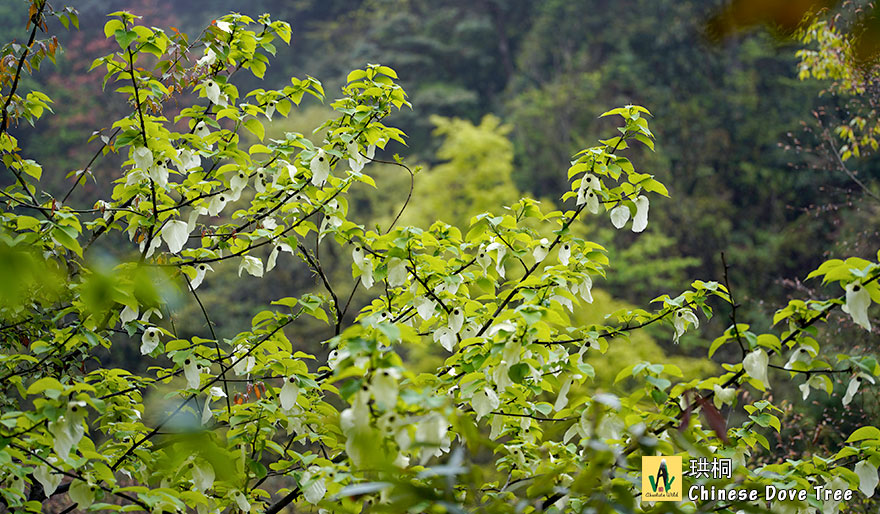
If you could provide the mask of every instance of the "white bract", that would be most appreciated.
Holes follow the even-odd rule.
[[[261,260],[253,256],[244,256],[238,268],[238,275],[241,276],[242,271],[247,271],[247,273],[258,278],[263,276],[263,264]]]
[[[292,247],[285,243],[280,243],[275,245],[269,256],[267,260],[266,268],[265,272],[271,271],[276,265],[276,261],[279,254],[282,251],[289,253],[292,255],[294,254]]]
[[[673,321],[675,332],[673,339],[673,343],[678,343],[680,338],[687,330],[690,324],[693,324],[695,329],[699,327],[699,321],[694,312],[688,308],[683,308],[676,310]]]
[[[714,394],[713,398],[713,402],[716,408],[720,409],[724,405],[728,405],[732,404],[736,397],[736,388],[732,387],[722,388],[719,384],[714,384],[713,387]]]
[[[533,256],[537,262],[542,262],[549,252],[550,246],[550,241],[546,238],[542,238],[537,246],[533,249]]]
[[[135,167],[145,171],[149,170],[153,163],[153,156],[151,151],[146,147],[135,147],[132,153],[132,157],[135,163]]]
[[[295,407],[300,390],[296,377],[292,376],[286,379],[279,394],[279,398],[281,403],[282,409],[289,410]]]
[[[52,468],[47,465],[36,466],[33,474],[36,479],[43,487],[44,493],[47,497],[51,497],[61,482],[63,477],[62,473],[56,473]],[[46,460],[53,465],[58,460],[54,457],[50,456]]]
[[[647,197],[640,195],[634,201],[636,208],[636,213],[633,220],[632,231],[635,232],[641,232],[646,228],[648,220],[649,200]]]
[[[68,491],[68,495],[71,501],[76,504],[81,510],[85,510],[94,503],[95,488],[87,482],[75,478],[70,484]]]
[[[366,163],[366,158],[360,153],[358,145],[356,141],[353,140],[346,145],[346,150],[349,155],[349,159],[348,160],[350,168],[355,172],[360,172],[364,167]]]
[[[827,382],[826,377],[818,375],[812,375],[809,379],[799,386],[799,388],[802,393],[802,399],[806,401],[810,393],[811,388],[820,389],[824,391],[828,392],[827,386]]]
[[[193,290],[197,289],[203,281],[206,275],[207,271],[213,271],[213,269],[208,265],[204,263],[201,263],[196,266],[196,275],[194,279],[190,282],[190,285]]]
[[[864,373],[859,372],[849,382],[846,392],[842,401],[843,406],[847,406],[852,400],[854,396],[858,391],[862,382],[866,380],[873,384],[875,383],[874,378]]]
[[[330,173],[330,164],[329,159],[323,149],[318,149],[316,153],[311,160],[309,166],[312,173],[311,182],[314,186],[321,187],[325,183]]]
[[[224,95],[218,82],[212,79],[208,79],[204,84],[204,89],[206,97],[215,105],[224,106],[227,104],[225,95]]]
[[[151,353],[160,345],[160,331],[156,328],[151,327],[146,329],[145,329],[142,335],[140,351],[144,355]]]
[[[871,332],[871,324],[867,314],[867,310],[871,303],[871,298],[869,292],[857,281],[846,285],[845,304],[842,308],[843,312],[850,314],[854,323]]]
[[[171,253],[176,254],[182,250],[186,243],[189,237],[189,233],[187,223],[179,220],[172,220],[167,222],[162,229],[161,236],[168,246]]]
[[[493,389],[485,387],[473,395],[472,400],[472,404],[478,420],[496,409],[500,406],[500,400]]]
[[[187,382],[187,387],[190,389],[195,389],[199,388],[200,382],[201,371],[195,359],[190,357],[185,360],[183,368],[185,377]]]
[[[566,242],[562,244],[558,253],[559,260],[563,265],[567,266],[571,255],[571,244]]]
[[[770,386],[767,375],[767,369],[769,361],[769,358],[767,354],[764,350],[759,348],[749,353],[743,360],[743,367],[746,373],[752,378],[762,383],[769,390]]]
[[[876,487],[880,481],[878,477],[878,467],[867,460],[863,460],[855,465],[854,471],[860,480],[859,490],[868,498],[873,496]]]
[[[610,216],[613,226],[618,229],[622,228],[630,218],[630,212],[629,208],[625,205],[621,204],[611,210]]]

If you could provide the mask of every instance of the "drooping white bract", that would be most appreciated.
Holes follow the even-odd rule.
[[[871,303],[871,298],[869,293],[858,281],[846,285],[845,305],[841,309],[846,313],[850,314],[854,322],[866,330],[871,331],[871,324],[867,314],[867,310]]]
[[[485,416],[500,406],[500,400],[495,391],[488,387],[484,387],[473,395],[471,401],[478,420]]]
[[[448,317],[448,327],[452,332],[457,334],[461,329],[463,325],[464,319],[464,314],[461,308],[453,308]]]
[[[550,241],[546,238],[542,238],[537,246],[533,249],[533,256],[537,262],[542,262],[549,252],[550,246]]]
[[[237,345],[233,351],[234,360],[233,361],[233,371],[238,375],[244,375],[250,372],[253,368],[255,366],[256,360],[254,356],[248,353],[247,348],[242,345]]]
[[[796,362],[810,362],[813,356],[806,345],[801,345],[791,353],[789,360],[785,364],[784,368],[788,369],[792,369],[792,365]]]
[[[210,130],[205,121],[202,120],[196,123],[194,127],[193,134],[201,139],[203,139],[211,134]],[[210,149],[213,145],[209,145]]]
[[[399,374],[397,370],[393,368],[385,368],[378,371],[374,374],[370,383],[370,390],[379,407],[386,410],[394,409],[396,405],[399,392],[398,383]]]
[[[364,167],[366,163],[366,158],[360,153],[357,141],[353,140],[346,145],[346,150],[349,155],[349,159],[348,160],[350,168],[355,172],[360,172]]]
[[[179,220],[171,220],[166,223],[161,232],[162,239],[167,243],[170,253],[177,254],[182,250],[186,243],[189,237],[189,233],[187,223]]]
[[[647,197],[640,195],[634,201],[636,208],[636,213],[633,219],[632,232],[642,232],[646,227],[648,222],[649,200]]]
[[[451,442],[447,436],[447,432],[449,427],[449,422],[438,413],[431,413],[419,422],[416,427],[415,442],[417,444],[423,445],[420,458],[421,465],[424,465],[432,456],[439,456],[449,449]]]
[[[120,313],[120,323],[125,324],[135,320],[139,314],[139,308],[137,304],[133,307],[126,305]]]
[[[193,290],[197,289],[203,281],[206,275],[207,271],[213,271],[213,269],[208,265],[204,263],[201,263],[196,266],[196,275],[194,279],[190,282],[190,285]]]
[[[153,163],[153,156],[151,151],[146,147],[136,147],[132,152],[132,157],[135,163],[135,167],[147,172]]]
[[[570,388],[573,382],[573,376],[569,374],[563,382],[557,395],[557,398],[554,404],[554,411],[559,411],[565,408],[568,404],[568,400],[567,396],[570,390]]]
[[[198,67],[205,66],[209,66],[213,65],[216,61],[216,54],[210,47],[206,47],[205,53],[202,57],[197,60],[196,64]]]
[[[286,253],[294,254],[292,247],[286,243],[280,243],[275,245],[268,258],[265,272],[271,271],[276,265],[277,257],[281,251],[288,252]]]
[[[878,467],[867,460],[863,460],[856,464],[854,470],[855,474],[859,477],[860,482],[859,489],[865,496],[869,498],[873,496],[876,487],[880,482],[880,478],[878,478]]]
[[[372,258],[365,254],[363,263],[363,267],[361,270],[361,282],[366,289],[370,289],[374,285],[373,269]]]
[[[259,166],[256,171],[255,186],[255,190],[259,193],[264,193],[266,190],[265,182],[267,177],[265,168]]]
[[[222,212],[226,205],[227,201],[226,195],[221,193],[214,195],[208,205],[206,212],[209,216],[218,216]]]
[[[273,99],[268,101],[264,109],[264,112],[268,120],[271,121],[271,120],[276,108],[277,101]]]
[[[810,393],[811,387],[816,389],[820,389],[824,391],[828,392],[827,387],[827,383],[825,377],[818,375],[812,375],[809,379],[799,386],[802,393],[802,399],[806,401]]]
[[[159,188],[166,189],[168,181],[170,160],[163,157],[159,157],[154,161],[153,165],[149,167],[148,172],[150,177]]]
[[[221,21],[216,21],[215,25],[221,30],[227,33],[231,33],[231,25],[229,22]]]
[[[279,394],[279,397],[282,408],[287,411],[293,408],[296,404],[300,390],[296,376],[289,376],[284,382]]]
[[[718,384],[713,384],[713,390],[714,394],[713,399],[714,404],[717,409],[721,409],[723,405],[728,405],[732,404],[736,397],[736,388],[730,387],[723,388]]]
[[[748,376],[764,384],[767,389],[771,389],[767,374],[767,370],[769,358],[766,352],[763,349],[759,348],[746,355],[743,361],[743,368]]]
[[[559,262],[565,266],[568,265],[571,254],[571,244],[565,241],[560,247],[558,254]]]
[[[248,498],[242,491],[238,490],[231,491],[231,496],[234,500],[239,508],[244,512],[250,512],[251,506],[249,502]]]
[[[326,493],[325,477],[321,476],[313,479],[314,474],[310,471],[304,474],[299,485],[309,484],[302,487],[303,497],[308,503],[315,505],[323,499]]]
[[[503,244],[499,242],[491,242],[486,248],[487,251],[495,251],[496,253],[495,264],[496,262],[495,268],[501,278],[505,278],[505,269],[503,263],[504,258],[507,252],[507,247]]]
[[[208,79],[204,84],[204,89],[206,97],[214,104],[219,106],[223,106],[227,105],[226,98],[222,91],[218,82],[213,79]]]
[[[622,228],[626,223],[629,219],[631,214],[629,208],[625,205],[621,204],[611,210],[610,216],[613,226],[618,229]]]
[[[218,386],[214,386],[210,388],[210,389],[204,405],[201,420],[201,424],[204,425],[210,420],[213,415],[210,407],[210,403],[217,398],[224,398],[227,396],[224,390]]]
[[[35,468],[33,474],[36,479],[43,487],[44,493],[47,497],[51,497],[62,481],[63,475],[55,472],[52,468],[47,465],[40,465]],[[57,463],[57,459],[53,456],[49,456],[46,460],[51,464]]]
[[[842,405],[847,406],[852,400],[855,394],[857,393],[862,382],[867,379],[873,385],[875,382],[872,376],[859,372],[850,380],[844,397],[842,400]]]
[[[422,296],[415,296],[414,302],[417,312],[422,319],[426,321],[433,317],[436,309],[436,302],[428,297]]]
[[[86,403],[83,401],[73,401],[68,404],[67,409],[64,414],[55,421],[50,421],[47,426],[49,431],[53,437],[53,448],[57,456],[66,462],[72,448],[78,444],[84,435],[85,431],[83,422],[86,416]]]
[[[583,300],[587,303],[591,304],[593,300],[591,293],[592,284],[592,280],[589,275],[585,275],[579,284],[575,284],[572,288],[572,293],[580,295]]]
[[[231,200],[234,201],[238,200],[242,191],[245,189],[248,183],[248,176],[245,171],[240,169],[233,176],[230,180]]]
[[[324,150],[319,148],[316,153],[310,161],[310,169],[312,173],[311,183],[317,187],[323,186],[330,173],[330,162]]]
[[[456,334],[448,327],[441,327],[434,331],[433,337],[435,342],[439,342],[443,348],[450,352],[452,352],[457,341]]]
[[[187,382],[187,387],[190,389],[198,389],[200,385],[201,370],[195,359],[190,357],[190,358],[185,359],[183,368],[185,377]]]
[[[694,312],[688,308],[682,308],[675,311],[673,322],[675,330],[673,338],[673,343],[678,343],[680,336],[684,334],[691,322],[694,326],[694,328],[699,328],[699,321]]]
[[[244,256],[239,267],[238,272],[239,278],[243,270],[248,272],[251,275],[259,278],[263,276],[263,263],[259,258],[252,256]]]
[[[177,158],[180,164],[177,166],[179,173],[186,174],[192,171],[201,165],[201,158],[199,154],[187,149],[180,149],[177,153]]]
[[[389,287],[398,287],[402,286],[406,283],[407,273],[406,265],[403,260],[395,258],[390,258],[387,268],[387,279]]]
[[[145,329],[142,335],[140,351],[144,355],[151,353],[159,346],[160,342],[159,329],[150,326],[149,328]]]

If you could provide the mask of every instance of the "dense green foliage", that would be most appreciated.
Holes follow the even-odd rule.
[[[794,56],[755,37],[719,50],[697,44],[704,14],[688,2],[596,2],[598,10],[639,12],[642,18],[583,17],[578,3],[547,1],[528,9],[521,2],[373,3],[297,3],[292,14],[311,13],[309,29],[342,59],[329,59],[307,43],[294,62],[327,73],[339,91],[305,73],[282,79],[269,66],[294,33],[273,15],[227,14],[194,31],[156,26],[125,10],[104,18],[102,43],[77,49],[97,55],[60,62],[58,74],[39,72],[41,61],[57,57],[56,29],[78,25],[76,11],[29,2],[28,43],[2,47],[0,149],[6,173],[0,222],[0,406],[0,497],[14,510],[82,509],[275,513],[288,508],[334,512],[735,512],[756,510],[755,501],[652,503],[640,498],[642,455],[721,456],[732,460],[736,480],[750,487],[812,488],[815,484],[861,491],[848,507],[870,509],[880,465],[878,413],[856,407],[880,374],[870,315],[880,298],[880,254],[869,244],[829,260],[820,237],[834,218],[793,225],[830,184],[826,174],[780,172],[788,156],[776,144],[796,123],[816,88],[782,73],[794,68]],[[834,513],[844,504],[815,499],[762,504],[772,512]],[[793,273],[814,287],[786,303],[770,280]],[[840,433],[807,438],[803,431],[826,422],[803,404],[818,397]],[[843,345],[831,335],[841,328],[866,344]],[[393,66],[361,63],[379,52]],[[399,73],[414,81],[406,94]],[[695,271],[708,280],[684,279]]]

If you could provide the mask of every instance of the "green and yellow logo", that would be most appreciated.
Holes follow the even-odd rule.
[[[642,456],[642,501],[682,501],[682,456]]]

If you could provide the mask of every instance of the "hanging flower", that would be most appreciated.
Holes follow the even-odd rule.
[[[533,256],[537,262],[541,262],[546,257],[549,252],[550,244],[549,240],[546,238],[542,238],[537,246],[533,249]]]
[[[310,169],[312,173],[311,183],[317,187],[322,187],[330,173],[330,164],[329,159],[323,149],[318,149],[316,153],[310,162]]]
[[[346,150],[349,155],[349,159],[348,160],[350,168],[355,172],[360,172],[364,167],[366,163],[366,158],[362,155],[360,153],[357,141],[353,140],[346,145]]]
[[[811,387],[816,389],[820,389],[824,391],[828,392],[826,379],[827,378],[819,375],[813,375],[807,380],[802,384],[799,387],[802,393],[802,399],[806,401],[810,393]]]
[[[447,436],[449,425],[447,420],[437,413],[432,413],[422,420],[416,427],[415,442],[423,446],[421,454],[421,465],[424,465],[431,457],[441,455],[444,451],[448,451],[451,442]]]
[[[187,382],[187,387],[190,389],[198,389],[200,385],[200,381],[201,373],[200,368],[194,358],[188,358],[185,359],[183,368],[185,377]]]
[[[263,276],[263,265],[261,260],[253,256],[244,256],[240,264],[238,271],[239,278],[243,270],[248,272],[251,275],[259,278]]]
[[[189,237],[189,232],[187,229],[187,223],[179,220],[171,220],[166,223],[161,232],[161,236],[168,246],[169,250],[172,254],[177,254],[182,250]]]
[[[167,187],[169,172],[169,166],[171,163],[170,159],[159,157],[161,158],[156,159],[152,166],[148,170],[149,176],[159,188],[164,189]]]
[[[717,409],[721,409],[723,405],[730,405],[736,399],[736,389],[733,387],[722,388],[719,384],[714,384],[713,387],[714,394],[713,399],[714,404]]]
[[[620,229],[626,224],[630,217],[630,209],[625,205],[621,204],[616,207],[612,209],[610,215],[612,223],[615,228]]]
[[[140,350],[143,356],[144,355],[152,353],[160,344],[159,329],[151,327],[143,331]]]
[[[636,208],[636,213],[633,220],[632,231],[635,232],[641,232],[646,228],[648,220],[649,200],[647,197],[640,195],[634,201]]]
[[[791,353],[789,360],[785,364],[784,368],[788,369],[792,369],[793,364],[796,362],[810,362],[813,356],[805,345],[801,345]]]
[[[266,268],[266,272],[271,271],[276,265],[277,257],[281,251],[284,251],[291,254],[294,254],[292,247],[286,243],[280,243],[275,245],[268,258]]]
[[[433,337],[435,342],[439,342],[443,348],[450,352],[452,352],[457,341],[456,333],[447,327],[441,327],[435,331]]]
[[[422,319],[426,321],[433,317],[436,309],[436,302],[429,298],[422,296],[417,296],[414,300],[414,302],[417,312]]]
[[[389,287],[398,287],[402,286],[406,283],[407,273],[405,262],[396,258],[389,259],[387,277]]]
[[[250,372],[255,365],[255,357],[247,353],[247,349],[241,345],[237,345],[233,351],[234,358],[233,367],[234,372],[238,375],[244,375]]]
[[[304,487],[301,487],[303,494],[303,498],[309,503],[315,505],[324,498],[326,492],[325,479],[323,476],[315,478],[312,472],[310,471],[304,474],[300,482],[301,486],[304,484],[309,484]]]
[[[120,323],[124,325],[137,319],[139,312],[139,308],[137,304],[133,307],[126,305],[120,313]]]
[[[205,66],[209,66],[213,65],[216,61],[216,54],[210,47],[206,47],[205,53],[202,57],[197,60],[196,64],[198,67]]]
[[[387,410],[395,407],[397,403],[398,393],[398,371],[392,368],[386,368],[379,371],[373,375],[370,385],[370,389],[372,394],[379,406]]]
[[[842,405],[847,406],[852,400],[855,394],[857,393],[862,382],[867,379],[873,385],[875,382],[872,376],[859,372],[850,380],[844,397],[842,400]]]
[[[300,390],[296,376],[290,376],[285,380],[280,392],[279,397],[282,409],[287,411],[293,408],[296,404]]]
[[[571,243],[566,242],[561,245],[558,255],[559,260],[564,266],[568,265],[571,253]]]
[[[684,334],[690,324],[693,324],[695,329],[699,327],[699,321],[694,312],[688,308],[681,308],[675,312],[673,321],[675,332],[673,342],[677,344],[679,341],[680,336]]]
[[[557,398],[554,404],[554,411],[559,411],[565,408],[568,404],[568,400],[567,396],[570,390],[570,388],[573,382],[573,376],[569,375],[564,380],[557,395]]]
[[[584,275],[584,276],[580,283],[575,285],[572,289],[572,292],[580,295],[583,300],[587,303],[591,304],[593,300],[591,293],[592,283],[592,278],[588,275]]]
[[[199,155],[187,149],[180,149],[177,153],[177,158],[180,163],[177,167],[179,172],[185,175],[201,165],[201,159]]]
[[[265,107],[264,112],[268,120],[271,122],[272,116],[275,112],[277,101],[273,99],[267,102]]]
[[[846,313],[850,314],[854,322],[866,330],[871,332],[871,324],[867,314],[867,310],[871,303],[871,298],[869,292],[857,281],[846,285],[845,305],[841,309]]]
[[[135,163],[135,168],[138,168],[144,171],[148,171],[153,162],[153,156],[151,151],[146,147],[136,147],[132,152],[132,157]]]
[[[478,420],[485,416],[500,406],[500,400],[494,390],[485,386],[484,388],[474,394],[471,401]]]
[[[239,169],[233,176],[230,180],[230,189],[232,193],[232,199],[233,201],[237,200],[240,196],[241,192],[245,189],[248,183],[248,177],[247,173],[243,170]]]
[[[743,368],[748,375],[750,377],[760,382],[768,389],[771,389],[767,375],[767,370],[769,359],[768,355],[764,350],[759,348],[749,353],[743,360]]]
[[[457,334],[461,330],[464,320],[464,314],[461,308],[455,308],[449,313],[448,320],[448,327],[452,332]]]
[[[215,79],[208,79],[204,84],[204,90],[207,97],[212,103],[219,106],[223,106],[227,105],[225,96],[222,92],[220,85]]]
[[[865,496],[869,498],[873,496],[876,487],[880,481],[878,478],[878,467],[874,465],[868,460],[863,460],[856,464],[854,468],[854,472],[859,478],[860,482],[859,489]]]
[[[51,497],[62,481],[63,475],[54,471],[49,465],[41,465],[36,467],[33,474],[36,479],[41,485],[46,496],[47,497]],[[57,460],[54,456],[50,456],[46,460],[53,465]]]
[[[251,508],[251,504],[249,503],[248,498],[242,491],[238,490],[231,491],[231,496],[236,503],[237,506],[244,512],[249,512]]]
[[[209,216],[218,216],[222,211],[225,207],[227,202],[227,196],[221,193],[213,196],[210,201],[206,211]]]
[[[265,182],[266,176],[266,170],[262,167],[258,167],[256,171],[255,186],[255,190],[259,193],[264,193],[266,190]]]
[[[364,265],[362,270],[361,268],[361,282],[366,289],[370,289],[374,283],[372,260],[370,256],[364,256]]]
[[[196,275],[194,279],[190,282],[190,285],[193,290],[197,289],[203,281],[206,275],[207,271],[213,271],[213,269],[208,265],[204,263],[201,263],[196,266]]]
[[[210,135],[210,130],[205,121],[201,121],[197,122],[194,128],[193,132],[198,138],[203,139]]]
[[[227,396],[223,389],[217,386],[214,386],[210,388],[208,395],[204,404],[203,411],[201,419],[201,424],[204,425],[210,420],[213,415],[212,411],[209,404],[217,398],[224,398]]]

